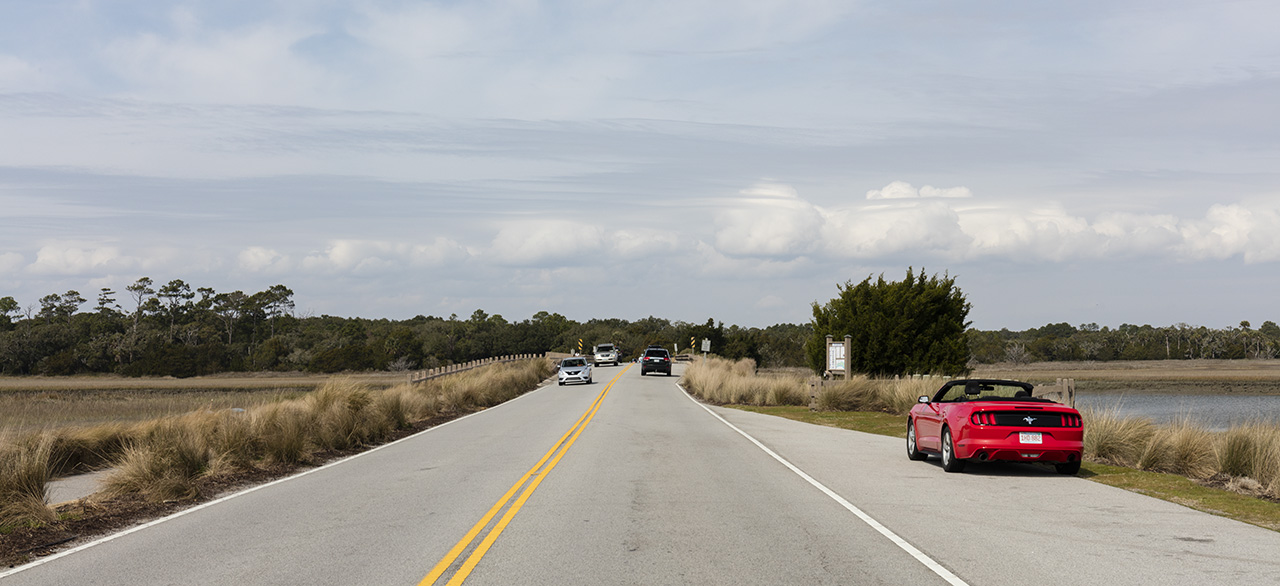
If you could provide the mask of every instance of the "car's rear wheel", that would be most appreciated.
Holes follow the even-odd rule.
[[[909,420],[907,432],[907,452],[910,460],[922,461],[927,459],[927,454],[918,450],[914,425],[913,421]]]
[[[1060,463],[1054,465],[1057,473],[1067,475],[1074,475],[1078,473],[1081,467],[1081,461],[1076,461],[1074,462]]]
[[[963,472],[966,462],[955,457],[954,447],[951,434],[949,428],[944,428],[942,434],[942,466],[945,471],[950,473]]]

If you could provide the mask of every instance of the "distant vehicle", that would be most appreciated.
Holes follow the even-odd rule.
[[[610,363],[614,366],[619,365],[619,350],[612,344],[599,344],[594,347],[594,364],[598,366],[606,363]]]
[[[592,384],[592,367],[585,357],[569,357],[561,360],[558,376],[558,384],[562,386],[571,382],[579,382],[587,384]]]
[[[666,349],[656,346],[650,346],[645,351],[643,355],[640,359],[641,365],[641,375],[651,372],[662,372],[669,376],[671,375],[671,359],[670,354]]]
[[[1047,399],[1032,397],[1032,384],[1016,381],[978,379],[948,381],[933,397],[921,396],[909,413],[907,425],[907,453],[911,460],[925,460],[931,453],[941,456],[943,469],[948,472],[961,472],[969,461],[1030,462],[1052,464],[1059,474],[1075,474],[1079,472],[1083,448],[1083,422],[1078,410]]]

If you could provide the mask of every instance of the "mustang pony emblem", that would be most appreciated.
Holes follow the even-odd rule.
[[[1029,426],[1030,425],[1037,419],[1029,416],[1024,418],[1025,422],[1026,420]]]

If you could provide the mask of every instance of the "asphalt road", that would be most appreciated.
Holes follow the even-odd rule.
[[[935,462],[908,462],[902,440],[820,427],[728,409],[705,409],[678,390],[675,377],[645,376],[625,366],[598,368],[593,386],[550,387],[369,453],[231,498],[0,578],[0,584],[419,584],[486,514],[494,514],[435,584],[466,575],[465,584],[930,584],[1016,585],[1029,584],[1280,584],[1280,534],[1105,486],[1028,467],[972,466],[964,475],[945,474]],[[475,566],[458,573],[468,558]]]

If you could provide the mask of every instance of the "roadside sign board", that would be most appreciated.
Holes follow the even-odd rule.
[[[843,342],[830,342],[828,345],[828,355],[827,370],[834,372],[844,372],[846,368],[846,349]]]
[[[703,338],[701,345],[701,351],[705,353],[709,352],[711,348],[711,342],[708,338]]]

